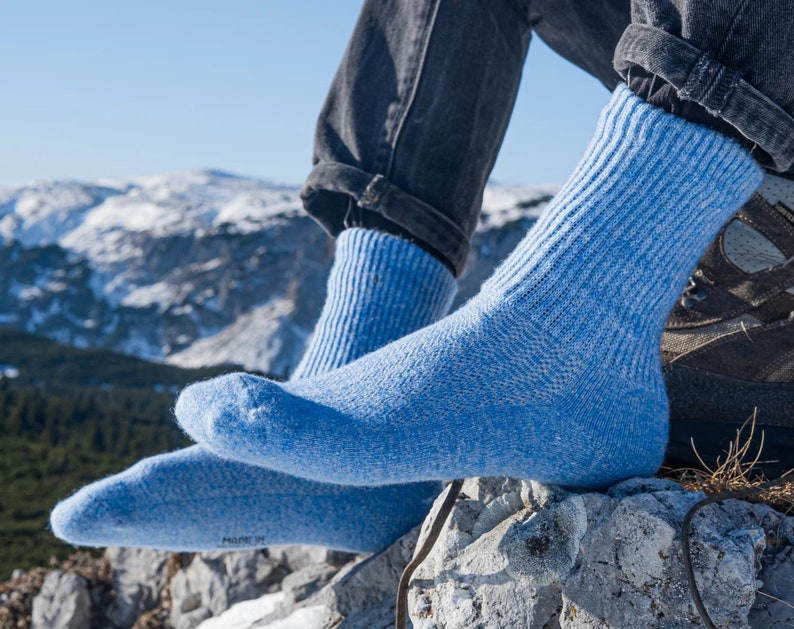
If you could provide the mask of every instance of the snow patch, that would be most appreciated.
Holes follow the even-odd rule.
[[[241,602],[236,604],[218,616],[206,620],[199,624],[197,629],[246,629],[258,620],[272,613],[278,604],[284,600],[284,592],[271,593],[256,599]]]
[[[168,363],[183,367],[197,367],[226,364],[240,365],[247,370],[263,371],[276,376],[286,376],[289,368],[296,363],[309,332],[290,323],[288,318],[295,308],[294,300],[278,297],[242,315],[232,324],[212,336],[196,341],[187,349],[171,355],[166,359]]]
[[[537,219],[545,208],[549,200],[557,193],[559,186],[554,185],[530,186],[491,184],[484,190],[483,205],[480,220],[480,229],[497,229],[511,223],[528,218]]]
[[[110,196],[123,194],[124,187],[99,186],[70,181],[47,181],[0,189],[0,234],[4,240],[15,240],[27,247],[55,244],[62,236],[82,223],[87,212]]]
[[[139,308],[144,308],[156,305],[160,313],[166,312],[172,306],[180,303],[179,286],[175,286],[165,280],[154,284],[135,288],[121,300],[121,305],[128,307]]]
[[[20,371],[16,366],[10,365],[4,364],[6,365],[0,365],[0,379],[6,378],[7,379],[13,379],[19,377]]]
[[[299,608],[287,617],[265,624],[261,621],[273,612],[284,599],[284,592],[271,593],[256,599],[242,602],[235,605],[218,616],[206,620],[199,624],[197,629],[248,629],[255,626],[265,629],[321,629],[324,625],[324,620],[328,609],[322,605]]]

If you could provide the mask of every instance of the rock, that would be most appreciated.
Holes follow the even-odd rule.
[[[259,551],[204,553],[202,559],[208,562],[222,563],[224,569],[229,578],[229,584],[228,599],[230,604],[259,597],[264,593],[271,591],[274,585],[274,580],[281,580],[283,573],[279,571],[280,564]]]
[[[90,626],[92,613],[90,599],[86,580],[78,575],[65,573],[59,570],[54,570],[48,574],[44,581],[41,591],[33,600],[32,615],[32,629],[84,629]]]
[[[681,521],[688,510],[703,494],[685,491],[676,483],[659,479],[633,479],[612,487],[607,493],[575,493],[518,480],[481,478],[467,481],[434,549],[412,577],[408,609],[416,629],[455,627],[526,627],[578,629],[595,627],[667,629],[690,627],[701,622],[686,585],[680,542]],[[728,501],[706,507],[695,517],[691,542],[694,568],[704,603],[717,626],[752,627],[791,626],[791,608],[767,598],[759,607],[756,576],[760,575],[771,595],[790,601],[794,596],[794,568],[791,561],[793,520],[764,505]],[[780,549],[769,550],[765,531],[778,531]],[[443,499],[442,494],[421,531],[424,537]]]
[[[295,545],[291,546],[272,547],[268,549],[268,555],[274,560],[281,564],[290,572],[294,572],[306,567],[322,564],[340,567],[350,562],[356,558],[355,554],[315,546]]]
[[[525,531],[514,531],[511,527],[526,522],[528,513],[522,493],[527,493],[527,487],[518,480],[489,478],[466,481],[456,504],[433,550],[414,574],[409,599],[409,612],[415,628],[494,626],[499,627],[558,627],[557,618],[561,606],[559,585],[528,587],[526,583],[532,573],[546,576],[550,567],[557,572],[563,571],[567,559],[563,556],[549,558],[532,566],[532,562],[520,558],[519,550],[500,543],[505,534],[529,548],[555,550],[578,544],[578,540],[549,540],[545,526],[538,526]],[[441,503],[440,497],[423,525],[419,544],[423,541]],[[516,574],[510,574],[507,570],[510,560],[517,562],[512,568]]]
[[[166,567],[170,553],[148,549],[128,548],[107,548],[104,555],[112,567],[112,587],[116,595],[105,612],[108,619],[114,626],[123,629],[131,627],[142,614],[156,607],[161,601],[161,594],[166,582]]]
[[[194,629],[200,625],[204,621],[212,617],[213,615],[212,611],[205,607],[199,607],[181,615],[178,625],[174,625],[178,629]]]
[[[702,494],[683,490],[676,482],[659,479],[631,479],[602,492],[574,492],[529,481],[500,478],[468,479],[437,542],[411,581],[408,612],[416,629],[527,627],[542,629],[635,629],[676,629],[702,625],[686,584],[680,543],[682,518]],[[188,554],[166,565],[167,554],[125,549],[108,550],[116,597],[112,625],[157,601],[168,572],[183,564],[170,581],[171,623],[175,629],[323,628],[386,629],[394,625],[396,586],[421,534],[417,528],[377,555],[356,556],[308,547],[293,547],[249,552]],[[794,598],[794,520],[762,504],[727,501],[704,507],[694,519],[691,540],[693,565],[704,602],[717,626],[739,629],[781,629],[794,626],[791,602]],[[35,627],[81,627],[101,620],[102,607],[95,603],[96,617],[91,617],[90,591],[96,579],[84,570],[79,576],[57,571],[49,575],[35,606]],[[441,496],[420,531],[424,540],[442,500]],[[158,620],[142,626],[165,626],[167,610],[157,608]]]
[[[269,594],[256,601],[248,601],[231,608],[223,617],[228,624],[217,624],[222,618],[213,618],[202,625],[202,629],[269,627],[273,629],[291,629],[298,627],[309,629],[324,627],[345,628],[390,629],[394,626],[395,596],[400,575],[411,557],[418,533],[417,528],[405,535],[384,551],[376,555],[359,557],[340,569],[329,564],[306,566],[283,580],[284,591],[278,596]],[[337,573],[324,587],[316,590],[317,583],[332,573]]]
[[[171,621],[176,629],[184,629],[186,625],[190,624],[188,619],[182,624],[183,617],[188,617],[190,613],[202,607],[210,611],[210,616],[215,612],[220,613],[229,607],[228,595],[229,585],[229,580],[225,572],[215,571],[197,555],[188,567],[178,572],[171,582],[170,589],[172,601]],[[205,600],[207,605],[202,605]]]
[[[404,535],[388,548],[381,553],[361,559],[343,568],[335,578],[313,598],[307,600],[306,607],[320,603],[327,609],[325,624],[315,626],[356,629],[362,627],[373,629],[389,629],[394,626],[396,593],[399,580],[403,570],[412,557],[419,529],[414,529]]]
[[[774,556],[764,567],[759,577],[758,592],[755,603],[749,615],[750,625],[755,628],[778,629],[794,627],[794,610],[791,606],[794,580],[794,549],[790,546],[777,552]]]
[[[239,601],[255,598],[272,589],[273,583],[271,577],[278,566],[277,562],[258,551],[224,552],[197,554],[189,565],[176,573],[170,584],[171,602],[171,621],[176,629],[193,629],[200,621],[223,612]],[[209,617],[204,614],[202,610],[209,610]],[[199,616],[204,616],[197,622]]]
[[[326,585],[339,570],[337,566],[322,563],[320,564],[308,565],[286,576],[280,584],[284,595],[283,605],[292,607],[303,601]]]

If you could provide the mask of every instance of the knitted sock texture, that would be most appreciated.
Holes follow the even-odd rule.
[[[351,228],[342,232],[337,240],[335,262],[329,276],[325,305],[303,357],[292,375],[292,379],[299,379],[333,370],[424,326],[431,324],[445,315],[450,307],[456,291],[455,279],[445,266],[430,254],[405,240],[383,233],[361,228]]]
[[[348,487],[312,481],[222,458],[197,445],[146,459],[125,471],[89,485],[55,507],[50,524],[57,537],[74,544],[86,546],[137,546],[179,551],[226,550],[289,544],[310,544],[357,552],[379,551],[423,519],[441,488],[440,482],[428,482],[380,487]],[[328,371],[438,319],[447,312],[457,287],[451,273],[428,253],[397,237],[361,229],[348,229],[338,237],[334,265],[329,277],[327,299],[312,341],[294,377],[307,377]]]
[[[318,480],[363,485],[488,475],[521,477],[573,486],[601,487],[631,476],[651,475],[662,461],[667,435],[667,404],[660,365],[660,336],[669,310],[698,259],[723,223],[746,201],[760,182],[760,171],[748,153],[726,137],[649,105],[621,86],[602,113],[596,133],[580,164],[543,216],[472,301],[452,315],[333,372],[282,385],[245,374],[232,374],[186,388],[174,409],[181,426],[199,442],[228,457]]]
[[[267,546],[301,544],[324,546],[351,552],[375,552],[384,548],[405,532],[422,521],[441,489],[440,483],[417,483],[379,487],[348,487],[311,481],[249,465],[221,459],[197,445],[181,450],[147,458],[120,473],[88,485],[57,505],[51,516],[51,527],[57,537],[75,545],[96,547],[117,546],[144,547],[187,552],[260,548]]]

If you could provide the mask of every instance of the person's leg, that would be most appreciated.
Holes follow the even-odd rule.
[[[750,156],[731,139],[650,106],[622,86],[604,111],[595,137],[581,163],[536,226],[467,306],[437,323],[328,375],[283,385],[239,373],[187,387],[176,404],[176,418],[192,437],[223,455],[303,476],[335,482],[367,484],[467,476],[506,475],[579,486],[602,486],[629,476],[652,474],[661,462],[667,434],[667,403],[660,369],[659,340],[666,315],[698,258],[724,222],[749,197],[760,181],[759,169]]]
[[[596,78],[610,91],[623,81],[613,64],[614,51],[625,29],[631,22],[631,0],[532,0],[529,12],[534,34],[561,56]]]
[[[794,467],[794,418],[789,410],[794,407],[794,321],[788,316],[794,309],[794,265],[786,263],[794,252],[794,236],[788,210],[794,207],[794,168],[779,174],[767,160],[767,172],[760,188],[724,228],[692,273],[691,283],[669,315],[662,339],[662,354],[666,388],[670,402],[670,435],[665,462],[676,467],[696,467],[724,456],[739,430],[748,437],[747,419],[753,417],[755,427],[753,449],[763,449],[757,469],[772,478]],[[530,11],[535,34],[561,55],[599,79],[610,89],[621,79],[612,62],[615,49],[631,19],[631,0],[534,0]],[[634,91],[664,109],[718,129],[722,123],[688,95],[694,94],[680,80],[676,88],[643,68],[626,66],[621,53],[618,60]],[[655,6],[635,4],[635,12],[655,17],[631,29],[622,46],[636,49],[633,42],[657,22],[671,22],[662,5]],[[785,40],[771,35],[764,44],[768,57],[784,64],[792,49],[779,44]],[[747,80],[775,81],[775,74],[763,75],[764,58],[759,56],[760,66],[740,72]],[[692,32],[693,12],[686,11],[680,32]],[[707,47],[716,58],[728,59],[720,46]],[[784,24],[791,9],[784,6],[775,23]],[[658,71],[674,78],[675,65]],[[758,42],[739,36],[736,41],[753,46]],[[728,4],[715,5],[717,12],[732,9]],[[791,61],[779,76],[790,77]],[[721,30],[716,27],[711,34],[720,42]],[[778,90],[776,100],[786,101],[785,95]],[[791,79],[782,84],[792,90]],[[741,30],[741,14],[735,22]],[[788,24],[794,24],[794,16],[789,15]],[[771,10],[781,10],[778,3]]]
[[[721,132],[739,142],[765,168],[791,176],[794,165],[794,64],[794,3],[790,0],[632,0],[632,24],[626,29],[615,51],[615,67],[626,79],[632,91],[662,109]]]
[[[87,486],[59,504],[51,516],[51,528],[58,537],[73,544],[98,547],[120,545],[191,551],[251,548],[283,544],[312,544],[359,552],[379,550],[422,520],[442,486],[435,482],[367,488],[330,485],[296,478],[245,464],[224,460],[198,446],[145,459],[126,471]],[[394,236],[361,229],[346,230],[337,241],[335,263],[330,274],[327,299],[320,325],[321,338],[337,337],[338,345],[312,345],[300,367],[301,378],[325,373],[442,317],[447,311],[455,292],[455,281],[448,269],[431,255]]]
[[[529,37],[529,27],[516,2],[473,2],[458,6],[436,0],[422,3],[367,1],[318,124],[314,169],[303,191],[307,209],[339,239],[325,306],[293,380],[330,371],[440,318],[449,308],[455,284],[452,272],[461,272],[485,185],[512,108]],[[122,473],[86,487],[56,508],[51,519],[54,532],[68,542],[96,546],[119,544],[202,551],[290,543],[320,544],[349,550],[377,550],[422,519],[439,488],[436,482],[370,489],[328,486],[225,460],[197,447],[150,458]]]
[[[313,478],[361,484],[476,475],[504,474],[584,486],[603,485],[630,475],[652,473],[661,460],[666,438],[667,406],[660,369],[659,342],[664,320],[693,266],[723,223],[748,199],[761,180],[759,166],[743,147],[720,133],[649,104],[621,86],[605,110],[594,139],[580,165],[534,229],[470,304],[450,317],[328,375],[282,386],[246,375],[233,375],[190,387],[178,398],[177,419],[194,438],[227,456]],[[756,143],[755,155],[767,154],[778,168],[787,169],[793,154],[789,142],[768,121],[791,124],[791,108],[772,59],[757,88],[742,78],[753,45],[770,36],[783,37],[784,62],[792,49],[791,32],[775,33],[767,22],[785,4],[790,18],[792,3],[732,3],[713,12],[714,3],[677,4],[649,0],[635,3],[634,25],[647,40],[632,32],[637,49],[628,48],[634,63],[668,81],[684,80],[678,94],[701,104],[705,111]],[[753,6],[763,13],[745,15]],[[733,47],[734,57],[722,57]]]
[[[409,240],[435,254],[458,275],[462,272],[481,206],[483,192],[512,113],[531,33],[526,0],[474,0],[466,2],[391,0],[365,1],[356,29],[332,85],[317,126],[314,153],[314,167],[302,191],[305,209],[334,236],[350,225],[383,230]]]

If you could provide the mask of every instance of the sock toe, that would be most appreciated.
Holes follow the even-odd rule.
[[[74,545],[94,547],[118,546],[149,547],[172,551],[238,550],[296,543],[326,546],[353,552],[375,552],[387,546],[405,532],[422,521],[442,486],[437,483],[358,488],[318,483],[222,459],[194,445],[190,448],[145,459],[127,470],[87,486],[57,505],[51,515],[51,529],[56,536]]]
[[[271,450],[279,452],[284,448],[289,449],[302,440],[317,441],[310,427],[316,427],[317,410],[311,402],[293,396],[287,388],[265,378],[240,372],[228,374],[193,384],[184,389],[177,400],[174,411],[177,423],[193,439],[220,457],[246,463],[267,467],[260,445],[266,441]]]
[[[176,402],[174,413],[178,423],[184,431],[198,442],[211,443],[218,454],[223,454],[224,446],[231,436],[245,421],[250,412],[256,408],[256,401],[251,393],[250,384],[255,380],[261,383],[264,379],[242,373],[232,373],[208,380],[198,382],[190,385],[181,392]]]
[[[51,513],[50,526],[53,532],[59,538],[77,546],[101,547],[112,545],[122,536],[123,529],[132,529],[131,515],[136,512],[136,502],[128,487],[113,476],[83,488],[68,498],[58,503]]]

